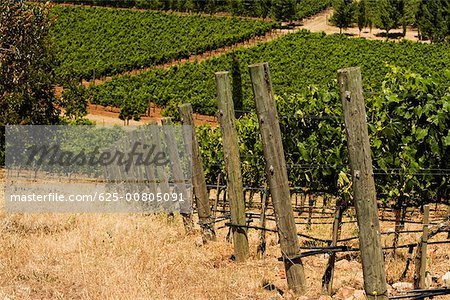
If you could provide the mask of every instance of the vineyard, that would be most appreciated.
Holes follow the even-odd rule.
[[[336,253],[359,251],[364,273],[365,296],[369,299],[416,299],[448,294],[448,289],[429,290],[431,283],[426,283],[427,245],[448,244],[445,240],[434,242],[427,241],[440,233],[450,232],[450,227],[444,224],[448,217],[441,218],[430,233],[429,206],[424,203],[445,203],[448,195],[448,156],[450,144],[449,89],[436,87],[431,79],[394,66],[381,85],[382,92],[364,95],[360,67],[337,70],[339,86],[336,95],[311,89],[307,95],[275,101],[268,63],[249,66],[256,111],[252,116],[239,119],[234,130],[235,114],[228,72],[216,72],[217,96],[221,138],[211,141],[210,137],[218,134],[199,135],[199,145],[209,147],[223,144],[223,151],[203,151],[203,164],[194,160],[194,169],[198,164],[196,175],[204,172],[203,166],[215,159],[226,162],[214,174],[224,171],[217,179],[217,194],[220,194],[220,176],[226,177],[224,191],[229,197],[230,215],[224,218],[233,236],[234,252],[238,261],[247,258],[248,246],[243,229],[270,231],[266,226],[267,191],[265,185],[269,185],[277,231],[284,233],[280,236],[280,246],[288,284],[291,290],[301,293],[307,290],[302,258],[326,253],[330,255],[322,280],[322,290],[331,295]],[[386,274],[384,267],[385,251],[409,248],[410,258],[416,246],[414,280],[415,289],[408,296],[388,297]],[[423,232],[421,242],[399,245],[399,234],[418,232],[404,229],[403,223],[417,221],[403,220],[407,207],[423,206]],[[322,194],[324,214],[329,199],[336,199],[335,221],[331,223],[321,222],[326,216],[312,216],[315,208],[313,197],[306,206],[304,201],[298,206],[297,192],[315,195]],[[333,224],[331,240],[325,240],[309,235],[297,234],[297,224],[310,227],[314,218],[320,219],[315,224]],[[347,210],[349,204],[355,207],[358,226],[358,236],[340,239],[343,212]],[[244,191],[250,191],[250,206],[255,193],[261,192],[261,212],[255,216],[261,225],[250,225],[253,214],[246,213],[240,201],[247,203],[241,196]],[[209,206],[209,200],[197,192],[200,223],[206,240],[214,230],[209,211],[201,212],[200,207]],[[380,225],[382,221],[395,222],[393,246],[381,246],[381,238]],[[394,217],[387,220],[378,214],[382,204],[377,204],[377,198],[394,212]],[[297,205],[301,216],[304,208],[309,209],[308,222],[296,222],[293,211]],[[338,246],[338,242],[351,242],[354,238],[359,241],[358,249],[348,245]],[[299,247],[297,239],[299,235],[312,243]],[[249,167],[263,166],[261,172],[247,173]],[[180,108],[182,122],[186,124],[185,103]],[[261,234],[258,250],[264,252],[264,234]],[[408,261],[400,279],[406,278],[411,260]],[[260,183],[241,180],[241,172],[244,177],[251,180],[264,178]],[[291,204],[295,194],[296,205]],[[299,254],[298,249],[306,250]]]
[[[361,66],[364,77],[364,85],[367,91],[379,88],[389,68],[387,64],[408,68],[420,74],[435,76],[437,81],[446,81],[447,75],[441,70],[450,64],[450,51],[447,45],[432,45],[406,42],[398,43],[388,43],[335,36],[328,36],[306,32],[299,32],[250,49],[240,50],[200,63],[188,64],[166,70],[155,70],[136,76],[128,76],[118,77],[100,86],[92,88],[92,103],[120,107],[125,99],[139,106],[142,113],[150,101],[166,108],[166,114],[176,116],[176,104],[188,102],[192,103],[194,111],[205,114],[213,114],[216,106],[214,87],[214,80],[210,75],[217,71],[232,69],[233,57],[237,57],[242,76],[244,109],[248,110],[254,107],[249,86],[249,76],[244,66],[263,60],[268,61],[272,67],[272,71],[275,91],[278,95],[299,93],[310,85],[326,86],[333,83],[336,70],[345,66]]]
[[[450,169],[450,95],[447,87],[437,87],[430,77],[425,77],[398,67],[393,67],[382,81],[382,88],[377,92],[369,92],[365,94],[367,103],[370,139],[373,153],[375,173],[379,199],[393,205],[399,202],[410,205],[418,205],[426,199],[440,199],[449,193],[449,184],[446,170]],[[345,145],[346,140],[339,94],[336,88],[320,88],[310,87],[307,91],[294,95],[276,97],[290,184],[307,190],[324,192],[330,195],[343,197],[349,190],[348,152]],[[237,120],[244,186],[261,188],[265,183],[263,150],[262,144],[258,137],[258,121],[255,112],[249,112]],[[217,182],[218,174],[225,179],[224,153],[220,144],[221,136],[219,128],[203,126],[198,129],[199,140],[204,162],[207,182],[211,184]]]
[[[255,1],[253,0],[208,0],[204,1],[192,0],[181,1],[177,0],[123,0],[119,1],[113,0],[54,0],[51,2],[60,3],[66,3],[88,5],[105,6],[127,8],[135,7],[136,8],[169,11],[194,12],[214,14],[215,13],[228,13],[237,16],[246,16],[266,18],[271,17],[280,20],[296,20],[311,16],[331,5],[332,0],[297,0],[288,2],[284,1],[272,0]]]
[[[181,17],[175,15],[148,11],[146,12],[100,8],[56,7],[52,11],[55,21],[51,31],[57,50],[58,67],[56,71],[59,78],[64,79],[81,78],[86,79],[115,74],[130,70],[162,64],[171,60],[187,58],[191,55],[205,52],[264,34],[277,26],[277,23],[251,20],[240,20],[235,18],[219,17],[214,18],[198,16]]]
[[[0,299],[163,299],[409,300],[450,299],[450,45],[446,39],[450,0],[423,1],[389,0],[339,0],[333,3],[334,17],[329,23],[343,31],[351,25],[363,32],[376,25],[389,39],[389,31],[416,25],[417,39],[430,38],[429,42],[367,40],[361,37],[303,31],[297,23],[279,23],[307,17],[329,6],[332,0],[52,0],[65,5],[7,0],[0,2],[0,132],[0,186]],[[124,127],[100,122],[105,114],[122,119]],[[444,18],[436,25],[428,24],[434,15]],[[425,30],[437,28],[434,40]],[[414,10],[398,11],[414,3]]]

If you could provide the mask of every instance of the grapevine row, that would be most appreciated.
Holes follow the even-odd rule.
[[[361,66],[366,91],[378,91],[385,75],[389,70],[387,64],[410,68],[420,74],[433,74],[438,82],[446,82],[450,72],[441,72],[450,66],[450,46],[443,44],[425,44],[409,42],[389,43],[331,35],[314,34],[303,31],[248,49],[242,49],[199,63],[190,63],[167,70],[156,70],[147,72],[137,76],[128,76],[118,77],[109,82],[91,89],[93,103],[121,107],[125,101],[139,104],[141,112],[144,112],[149,101],[153,102],[166,108],[166,114],[176,116],[178,103],[192,102],[194,111],[205,114],[214,114],[216,106],[215,93],[214,72],[232,69],[233,57],[237,58],[242,76],[244,110],[253,109],[252,95],[249,75],[246,66],[262,61],[269,61],[271,68],[275,91],[278,95],[299,93],[310,85],[326,86],[335,80],[335,73],[338,69],[348,66]]]
[[[384,77],[379,94],[366,95],[367,116],[377,190],[382,200],[397,204],[417,205],[437,199],[448,200],[450,189],[450,99],[449,86],[438,86],[432,77],[422,76],[403,68],[391,67],[389,73]],[[290,186],[303,187],[307,190],[322,191],[337,196],[349,196],[351,176],[348,169],[348,160],[347,145],[340,98],[337,86],[333,84],[324,88],[310,88],[300,94],[277,97],[277,103],[283,142],[289,177]],[[258,121],[255,113],[249,113],[237,121],[244,186],[261,187],[265,183],[263,152],[259,136]],[[207,181],[215,184],[218,174],[225,179],[223,150],[219,128],[204,126],[197,129]]]
[[[56,6],[52,12],[55,19],[51,32],[57,51],[58,67],[56,71],[59,78],[71,78],[76,77],[86,79],[99,76],[116,74],[125,71],[162,64],[171,60],[185,58],[229,45],[264,34],[277,26],[277,23],[252,20],[242,20],[234,18],[191,16],[186,17],[149,11],[144,12],[127,10],[118,10],[103,8],[62,7]]]

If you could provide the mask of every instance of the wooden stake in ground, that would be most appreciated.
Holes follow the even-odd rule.
[[[263,191],[262,190],[260,194],[261,200],[261,208],[260,223],[260,227],[265,229],[266,225],[266,212],[268,204],[268,191],[265,183]],[[259,244],[257,248],[257,256],[260,260],[264,257],[266,250],[266,231],[264,230],[260,230],[259,237]]]
[[[357,216],[364,281],[365,292],[369,300],[387,300],[388,296],[384,260],[381,243],[380,232],[380,227],[377,210],[375,183],[374,180],[370,145],[368,134],[368,127],[366,121],[366,113],[362,85],[361,73],[360,68],[350,68],[338,70],[338,81],[343,108],[346,128],[349,155],[353,186],[353,195]]]
[[[342,226],[342,220],[344,212],[347,208],[347,202],[341,199],[337,201],[337,209],[336,211],[332,229],[332,242],[330,246],[333,247],[337,246],[337,242],[339,239]],[[331,253],[329,257],[326,269],[324,274],[322,278],[322,290],[323,294],[332,295],[333,280],[335,264],[336,260],[336,253]]]
[[[268,63],[254,65],[249,67],[255,101],[258,115],[266,165],[265,172],[268,181],[278,229],[282,254],[284,258],[284,264],[289,288],[296,293],[306,293],[306,282],[303,265],[300,258],[294,259],[299,253],[299,246],[290,195],[284,152],[281,139],[281,134],[275,100],[273,92]]]
[[[450,204],[447,204],[447,222],[449,222],[450,224]],[[448,232],[447,239],[450,239],[450,232]]]
[[[199,219],[199,223],[201,227],[203,240],[204,243],[211,240],[215,240],[216,237],[211,215],[211,211],[206,183],[203,169],[203,165],[201,157],[193,119],[193,112],[191,104],[181,104],[179,108],[182,124],[185,125],[192,126],[192,140],[187,142],[188,145],[192,145],[192,177],[194,192]]]
[[[217,214],[218,204],[220,197],[220,186],[221,174],[219,173],[217,178],[216,191],[216,196],[213,209],[213,218],[215,219]]]
[[[316,200],[316,195],[312,194],[309,195],[308,208],[308,213],[307,226],[306,226],[308,230],[311,230],[312,222],[313,207],[315,206]]]
[[[188,195],[188,190],[186,187],[185,177],[181,165],[181,160],[178,152],[178,148],[176,144],[176,139],[173,126],[172,125],[172,121],[170,117],[166,117],[161,120],[163,126],[163,131],[165,136],[165,140],[169,157],[171,164],[172,172],[175,186],[175,190],[177,194],[183,194],[183,199],[187,199]],[[189,204],[189,207],[183,207],[180,202],[181,215],[183,219],[183,223],[187,234],[191,234],[193,231],[192,204]]]
[[[423,226],[423,231],[421,241],[418,246],[416,255],[415,264],[414,284],[416,289],[426,289],[425,282],[425,277],[427,262],[427,246],[428,242],[429,220],[429,211],[430,213],[429,205],[424,205]]]
[[[235,114],[231,87],[228,72],[220,72],[216,74],[217,98],[219,111],[218,116],[221,130],[227,177],[228,198],[230,203],[232,229],[235,259],[238,261],[243,261],[248,257],[249,251],[247,232],[246,228],[238,226],[246,226],[245,203],[242,179],[239,145],[235,122]]]

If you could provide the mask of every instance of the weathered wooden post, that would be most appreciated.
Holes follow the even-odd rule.
[[[342,199],[337,201],[337,209],[336,211],[332,229],[332,242],[330,246],[333,247],[337,246],[337,242],[339,239],[342,226],[342,221],[343,215],[347,207],[346,202]],[[336,253],[331,253],[328,260],[325,272],[322,278],[322,293],[325,294],[332,295],[333,280],[335,264],[336,260]]]
[[[281,133],[273,90],[270,76],[268,63],[249,66],[252,83],[253,91],[256,104],[266,164],[265,172],[268,181],[277,224],[281,248],[286,274],[288,285],[295,293],[305,293],[306,289],[306,282],[303,265],[299,256],[299,246],[294,216],[290,198],[290,191],[288,183],[288,178],[284,153],[281,137]]]
[[[450,224],[450,203],[448,203],[447,206],[447,222],[449,222]],[[450,239],[450,232],[449,230],[447,237],[447,239]]]
[[[169,194],[170,192],[169,180],[168,175],[164,167],[162,166],[155,166],[155,169],[157,177],[156,177],[159,183],[158,186],[161,193],[165,194]],[[152,140],[156,141],[158,141],[154,144],[156,153],[162,153],[162,147],[161,143],[164,136],[163,137],[160,131],[162,129],[158,126],[156,122],[154,123],[148,123],[153,125],[150,128],[150,129]]]
[[[161,122],[164,127],[163,129],[168,153],[171,163],[172,172],[175,186],[176,192],[183,195],[183,199],[187,199],[188,195],[188,190],[186,187],[185,177],[181,165],[181,160],[178,152],[178,148],[176,144],[176,139],[173,126],[172,128],[172,121],[170,117],[165,117],[167,118],[162,118]],[[182,220],[187,234],[191,234],[193,231],[193,223],[192,212],[185,212],[192,210],[192,204],[187,204],[191,207],[183,207],[184,204],[180,204]]]
[[[309,204],[308,211],[307,228],[309,230],[311,230],[312,223],[313,207],[315,206],[316,200],[316,195],[312,194],[310,194],[309,197],[308,206]]]
[[[430,210],[429,205],[424,205],[423,226],[423,231],[421,241],[417,249],[415,265],[414,284],[416,289],[425,289],[426,287],[425,282],[425,278],[427,262],[427,249],[429,229],[429,216]]]
[[[245,207],[245,203],[242,179],[239,145],[235,122],[235,114],[229,75],[228,72],[216,72],[217,99],[219,111],[218,116],[221,130],[227,177],[228,197],[230,204],[231,217],[234,251],[235,257],[237,261],[243,261],[248,257],[249,251],[247,232],[246,227],[239,227],[246,225]]]
[[[345,121],[351,173],[352,174],[353,192],[355,206],[359,230],[359,236],[365,288],[366,295],[369,300],[387,300],[388,296],[384,260],[381,243],[380,232],[380,227],[377,210],[376,194],[370,146],[368,132],[368,127],[366,121],[366,113],[362,85],[361,73],[360,68],[349,68],[338,70],[338,80]]]
[[[217,210],[218,204],[220,197],[220,186],[221,174],[218,174],[216,188],[216,195],[213,210],[213,218],[215,219],[217,214]]]
[[[213,222],[211,215],[211,207],[210,209],[208,194],[200,151],[193,121],[193,112],[191,104],[187,103],[179,106],[180,115],[182,124],[192,126],[192,140],[187,143],[192,145],[192,179],[194,192],[199,219],[199,223],[201,227],[203,240],[204,243],[210,240],[215,240],[215,232]]]
[[[266,212],[269,200],[268,193],[268,192],[266,184],[265,184],[263,189],[260,194],[261,200],[261,208],[260,223],[260,227],[265,229],[266,225]],[[261,259],[264,257],[266,250],[266,232],[265,230],[261,230],[259,234],[259,244],[257,248],[257,257]]]

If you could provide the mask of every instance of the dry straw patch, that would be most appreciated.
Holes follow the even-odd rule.
[[[219,230],[218,241],[199,246],[199,233],[186,237],[179,215],[170,223],[165,215],[151,216],[124,214],[8,214],[0,212],[0,298],[5,299],[280,299],[275,291],[266,291],[261,287],[263,282],[270,282],[285,291],[287,287],[282,271],[283,265],[277,259],[280,254],[276,236],[268,233],[268,249],[266,259],[260,260],[255,257],[259,233],[251,229],[249,236],[252,256],[246,263],[236,263],[231,260],[232,245],[226,241],[227,229]],[[321,278],[327,259],[326,255],[304,258],[309,288],[308,295],[310,299],[318,299],[320,295]],[[350,286],[358,289],[362,288],[361,267],[356,261],[349,264],[339,264],[336,272],[335,287]],[[429,268],[440,275],[449,269],[449,246],[429,246]],[[406,251],[401,250],[399,259],[386,262],[390,281],[397,280],[404,266]],[[332,229],[327,225],[314,225],[310,231],[299,225],[299,231],[319,237],[328,238]],[[343,236],[353,236],[356,232],[354,223],[343,227]],[[414,234],[403,239],[399,243],[416,241],[418,236]],[[411,281],[411,271],[407,277]],[[288,294],[285,298],[293,298]]]
[[[254,260],[244,264],[236,264],[228,259],[233,250],[230,245],[222,240],[202,247],[196,246],[195,237],[185,237],[179,218],[169,225],[163,216],[117,215],[56,215],[50,214],[28,215],[11,215],[1,214],[0,270],[1,274],[0,289],[3,297],[22,299],[52,298],[57,299],[176,299],[251,298],[256,297],[267,298],[268,294],[259,287],[259,283],[268,271],[268,265]]]

